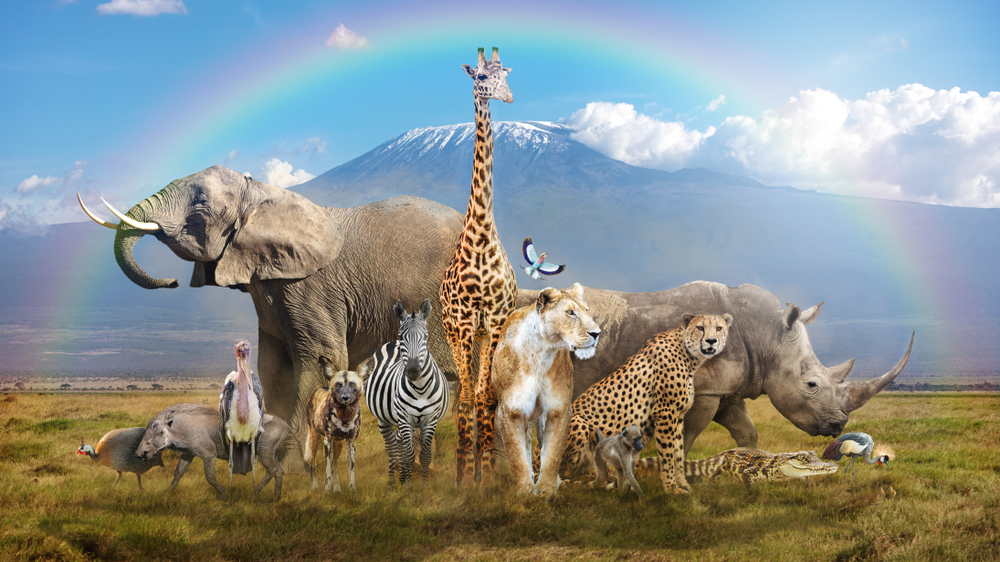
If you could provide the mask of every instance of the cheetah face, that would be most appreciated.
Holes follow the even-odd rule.
[[[685,345],[689,352],[696,357],[701,354],[707,360],[722,352],[725,346],[729,329],[733,319],[731,314],[694,316],[689,314],[684,315],[685,328],[683,333]]]

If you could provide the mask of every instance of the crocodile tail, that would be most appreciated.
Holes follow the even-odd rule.
[[[724,463],[724,453],[720,453],[703,459],[693,460],[684,460],[685,477],[705,476],[711,478],[716,476]]]

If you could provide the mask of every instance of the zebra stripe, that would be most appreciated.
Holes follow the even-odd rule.
[[[365,386],[365,398],[369,409],[378,422],[389,459],[388,484],[392,486],[398,464],[401,484],[409,483],[414,463],[413,431],[419,428],[421,443],[421,463],[424,482],[428,480],[432,451],[432,442],[437,423],[447,414],[450,400],[449,388],[446,379],[428,349],[426,319],[432,311],[430,300],[426,299],[418,312],[408,314],[400,302],[392,309],[401,322],[398,339],[384,344],[375,354],[370,377]]]

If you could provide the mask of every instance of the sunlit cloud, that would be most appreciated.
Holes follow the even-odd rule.
[[[966,206],[1000,207],[1000,91],[983,96],[958,89],[935,90],[916,83],[873,92],[858,100],[846,100],[823,89],[803,90],[778,109],[765,111],[757,117],[731,116],[718,126],[694,131],[679,121],[660,121],[635,111],[631,105],[595,102],[574,113],[566,122],[576,130],[573,138],[608,156],[631,164],[667,170],[702,167],[716,171],[745,175],[769,185],[785,185],[834,193]]]
[[[725,95],[720,95],[719,97],[712,100],[708,105],[706,111],[713,112],[717,110],[726,103],[726,99]]]
[[[187,14],[188,11],[182,0],[114,0],[97,6],[97,12],[103,15],[122,15],[120,14],[148,17],[166,13],[173,14]]]
[[[326,41],[328,47],[344,50],[352,50],[369,49],[370,45],[368,39],[358,34],[341,23],[333,31]]]
[[[265,183],[279,187],[286,188],[306,182],[315,177],[302,169],[297,170],[293,172],[293,167],[290,163],[274,158],[265,163],[261,171],[262,171],[265,177]]]
[[[45,189],[59,181],[59,178],[53,176],[49,176],[42,178],[37,175],[33,175],[19,183],[15,189],[16,192],[22,194],[27,194]]]

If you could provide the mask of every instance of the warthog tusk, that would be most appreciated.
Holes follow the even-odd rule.
[[[84,211],[92,220],[101,225],[114,230],[117,230],[117,226],[109,222],[99,218],[92,213],[86,206],[83,202],[82,199],[78,191],[78,200],[81,206]]]
[[[137,221],[119,212],[111,205],[107,201],[102,198],[102,201],[111,212],[123,222],[133,228],[149,232],[154,232],[160,230],[160,226],[155,223],[149,222],[143,222]]]

